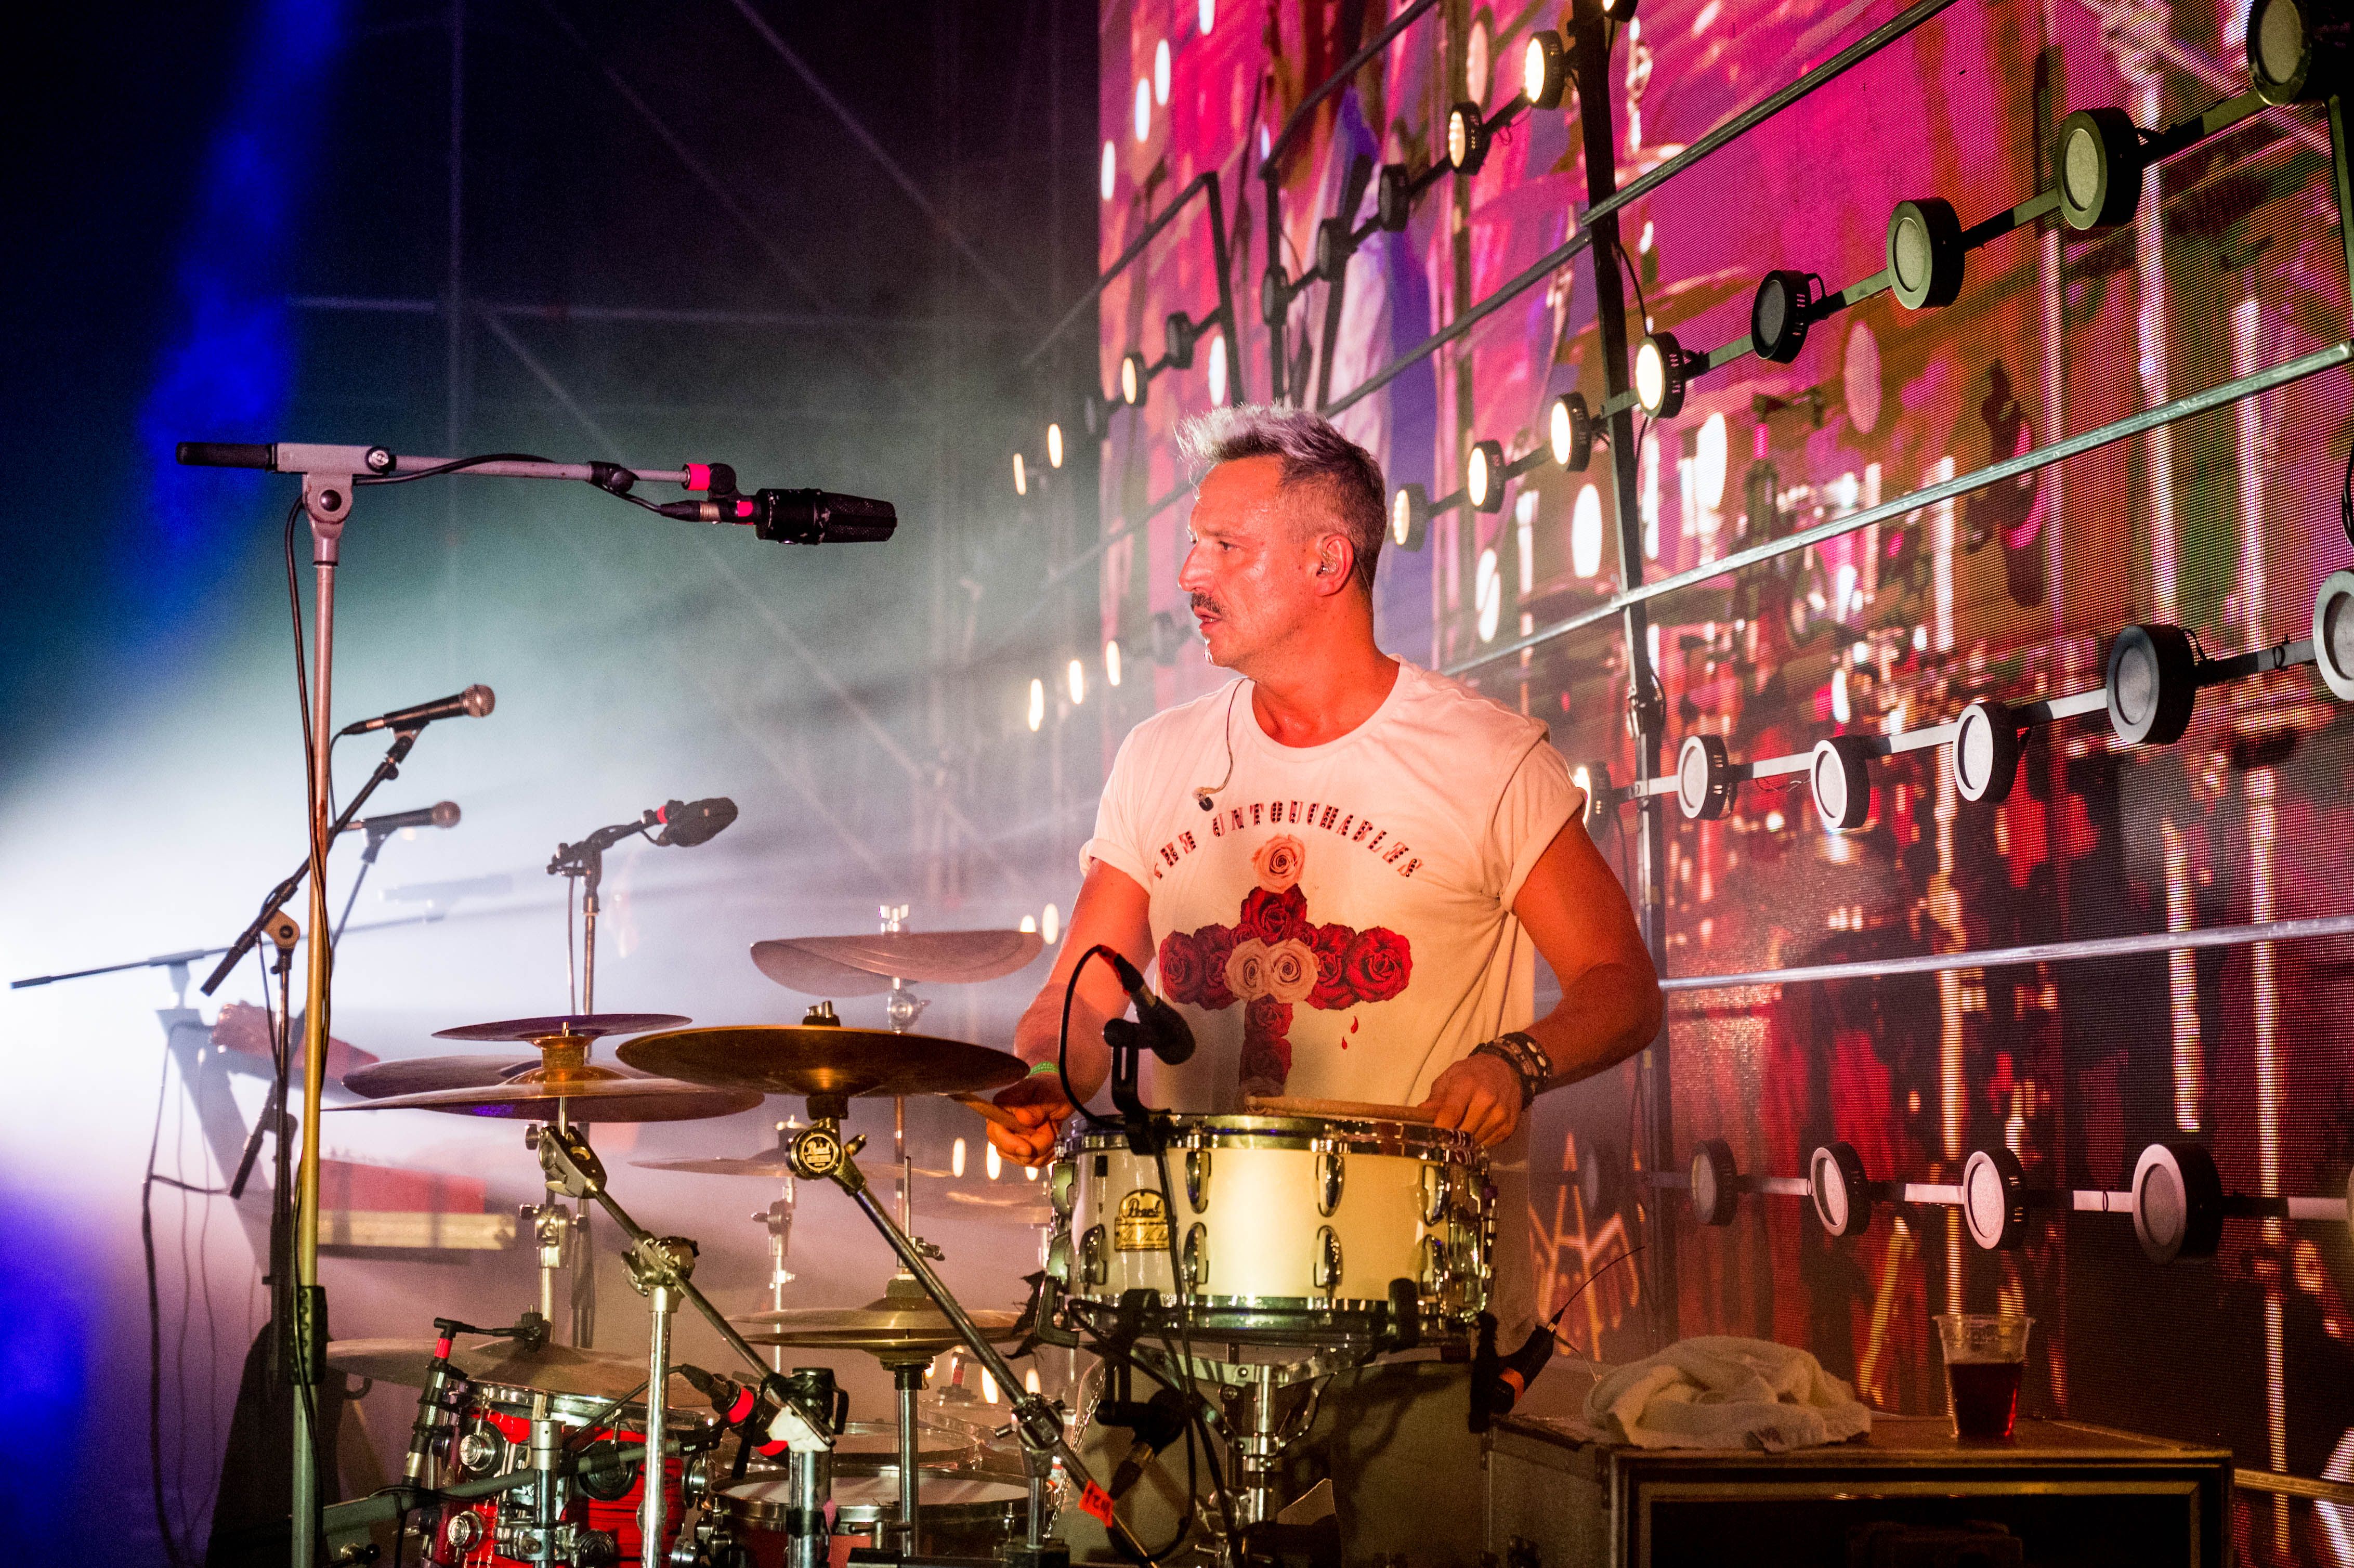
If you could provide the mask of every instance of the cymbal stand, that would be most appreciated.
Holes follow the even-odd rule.
[[[854,1160],[864,1138],[842,1140],[839,1123],[847,1107],[846,1097],[817,1095],[809,1097],[811,1126],[799,1133],[792,1145],[793,1166],[802,1180],[827,1179],[840,1186],[882,1234],[900,1258],[903,1269],[917,1280],[1012,1403],[1017,1434],[1026,1452],[1048,1454],[1060,1461],[1070,1484],[1080,1490],[1081,1507],[1101,1520],[1136,1562],[1155,1568],[1159,1563],[1112,1508],[1111,1501],[1065,1435],[1061,1419],[1041,1395],[1030,1393],[1002,1353],[988,1340],[930,1265],[927,1252],[900,1227],[876,1198]],[[1033,1566],[1067,1563],[1067,1548],[1044,1538],[1042,1509],[1034,1507],[1015,1563]]]
[[[798,1199],[794,1181],[789,1176],[783,1180],[779,1195],[763,1211],[754,1213],[749,1218],[764,1226],[768,1236],[770,1308],[781,1311],[786,1304],[786,1287],[796,1277],[788,1266],[790,1233]],[[786,1152],[787,1133],[800,1125],[790,1118],[776,1123],[779,1154]],[[785,1346],[771,1347],[770,1355],[775,1370],[780,1373],[785,1370]]]

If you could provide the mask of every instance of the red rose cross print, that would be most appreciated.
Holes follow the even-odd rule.
[[[1404,936],[1381,926],[1361,930],[1310,919],[1299,885],[1307,847],[1295,835],[1278,834],[1261,845],[1252,858],[1259,885],[1245,895],[1235,925],[1213,925],[1165,936],[1157,954],[1161,990],[1172,1001],[1218,1012],[1240,1002],[1246,1008],[1238,1085],[1245,1095],[1280,1094],[1293,1065],[1289,1033],[1297,1003],[1331,1012],[1394,999],[1405,990],[1411,977],[1411,946]]]

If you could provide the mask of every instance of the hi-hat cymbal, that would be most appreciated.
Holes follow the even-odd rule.
[[[733,1115],[758,1106],[759,1093],[652,1077],[625,1075],[605,1068],[590,1067],[559,1077],[542,1077],[542,1068],[504,1083],[407,1094],[326,1108],[333,1110],[426,1109],[498,1118],[555,1122],[559,1103],[565,1120],[578,1123],[647,1122],[707,1118]]]
[[[996,979],[1023,968],[1043,950],[1043,939],[1037,933],[1014,930],[967,930],[963,931],[875,933],[861,936],[794,938],[755,942],[750,949],[753,961],[768,978],[787,988],[811,995],[838,997],[878,994],[890,989],[890,979],[928,983],[970,983]]]
[[[750,1343],[815,1349],[856,1350],[879,1354],[945,1350],[963,1340],[930,1299],[887,1295],[860,1308],[802,1308],[765,1311],[731,1319]],[[1006,1309],[967,1309],[976,1327],[994,1343],[1011,1340],[1020,1314]]]
[[[645,1358],[548,1344],[535,1352],[510,1340],[488,1340],[458,1344],[450,1354],[453,1369],[472,1381],[608,1401],[636,1394],[641,1401],[648,1368]],[[332,1370],[400,1386],[423,1387],[428,1381],[435,1341],[429,1339],[334,1340],[327,1348],[326,1363]],[[673,1410],[704,1409],[705,1398],[683,1377],[674,1372],[669,1382],[668,1402]]]
[[[687,1082],[774,1094],[853,1096],[976,1093],[1009,1085],[1025,1075],[1026,1064],[1008,1054],[949,1039],[833,1025],[759,1025],[681,1030],[639,1037],[618,1047],[620,1058],[634,1067]]]
[[[476,1087],[499,1084],[541,1065],[538,1057],[495,1054],[461,1054],[382,1062],[352,1070],[340,1080],[348,1091],[370,1099],[429,1091]]]
[[[504,1021],[455,1027],[436,1032],[435,1038],[482,1042],[497,1041],[522,1042],[565,1034],[594,1039],[600,1036],[673,1028],[692,1022],[688,1017],[665,1013],[607,1013],[556,1015]]]

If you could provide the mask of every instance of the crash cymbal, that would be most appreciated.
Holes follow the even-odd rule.
[[[854,1308],[804,1308],[772,1310],[731,1319],[750,1343],[815,1349],[856,1350],[879,1354],[945,1350],[963,1341],[930,1299],[889,1294],[864,1307]],[[1020,1314],[1005,1309],[967,1309],[976,1326],[995,1343],[1011,1340]]]
[[[508,1119],[554,1122],[559,1102],[566,1120],[578,1123],[646,1122],[698,1119],[732,1115],[758,1107],[761,1097],[756,1092],[618,1074],[611,1069],[590,1067],[560,1078],[535,1077],[545,1070],[535,1068],[517,1079],[497,1084],[387,1097],[327,1109],[365,1111],[415,1108]]]
[[[1050,1202],[1043,1182],[1016,1181],[979,1187],[918,1188],[913,1206],[920,1215],[975,1222],[1028,1225],[1044,1224],[1051,1216]]]
[[[1000,978],[1023,968],[1043,950],[1043,939],[1037,933],[1014,930],[968,930],[964,931],[875,933],[860,936],[780,938],[753,943],[750,951],[754,962],[767,977],[786,988],[811,995],[836,997],[876,994],[890,990],[890,979],[929,983],[968,983]]]
[[[424,1057],[378,1063],[353,1070],[343,1076],[342,1084],[348,1091],[371,1099],[429,1091],[482,1086],[501,1083],[542,1065],[536,1056],[469,1054]]]
[[[588,1038],[673,1028],[691,1022],[686,1016],[663,1013],[610,1013],[572,1014],[511,1020],[455,1027],[436,1032],[435,1038],[483,1042],[496,1041],[521,1042],[559,1035],[575,1035]]]
[[[759,1178],[774,1181],[793,1179],[794,1173],[785,1152],[772,1150],[752,1156],[631,1161],[634,1168],[661,1171]],[[872,1166],[872,1180],[885,1181],[896,1173],[895,1165]],[[946,1179],[949,1174],[945,1171],[917,1167],[913,1175],[927,1179]]]
[[[636,1393],[641,1401],[647,1371],[646,1358],[549,1344],[534,1352],[510,1339],[461,1342],[450,1354],[453,1369],[472,1381],[608,1401]],[[428,1381],[435,1340],[429,1339],[338,1340],[329,1344],[326,1359],[329,1369],[399,1386],[423,1387]],[[673,1372],[667,1398],[673,1409],[703,1409],[705,1399],[684,1377]]]
[[[922,1035],[852,1028],[837,1024],[757,1025],[683,1030],[639,1037],[620,1046],[619,1054],[629,1065],[669,1077],[722,1087],[800,1096],[903,1096],[984,1091],[1012,1084],[1024,1075],[1027,1065],[1010,1054],[972,1044]]]

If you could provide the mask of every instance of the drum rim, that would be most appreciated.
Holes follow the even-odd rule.
[[[918,1467],[920,1516],[936,1529],[945,1525],[985,1525],[1026,1511],[1027,1486],[1003,1478],[945,1473],[933,1467]],[[709,1492],[712,1506],[728,1521],[766,1529],[783,1529],[790,1510],[782,1498],[744,1497],[739,1489],[753,1485],[782,1488],[782,1476],[755,1481],[752,1478]],[[971,1499],[937,1504],[921,1499],[921,1489],[927,1479],[1004,1487],[1012,1495],[1001,1499]],[[845,1503],[835,1499],[835,1534],[864,1533],[840,1528],[844,1523],[871,1525],[896,1518],[896,1490],[893,1499]]]
[[[550,1392],[524,1385],[465,1379],[469,1393],[460,1414],[488,1408],[527,1423],[534,1418],[533,1404],[544,1396],[548,1402],[547,1414],[566,1425],[588,1426],[592,1416],[604,1415],[599,1430],[642,1436],[645,1410],[642,1400],[613,1407],[610,1400],[594,1396]],[[666,1429],[675,1432],[697,1430],[707,1423],[697,1411],[673,1409],[666,1412]]]
[[[1173,1117],[1177,1131],[1169,1147],[1174,1151],[1206,1148],[1331,1150],[1418,1158],[1426,1155],[1466,1163],[1478,1163],[1483,1154],[1469,1133],[1415,1122],[1372,1118],[1300,1118],[1234,1113],[1210,1115],[1179,1114]],[[1116,1129],[1081,1131],[1071,1145],[1074,1151],[1091,1153],[1129,1150],[1125,1132]]]

